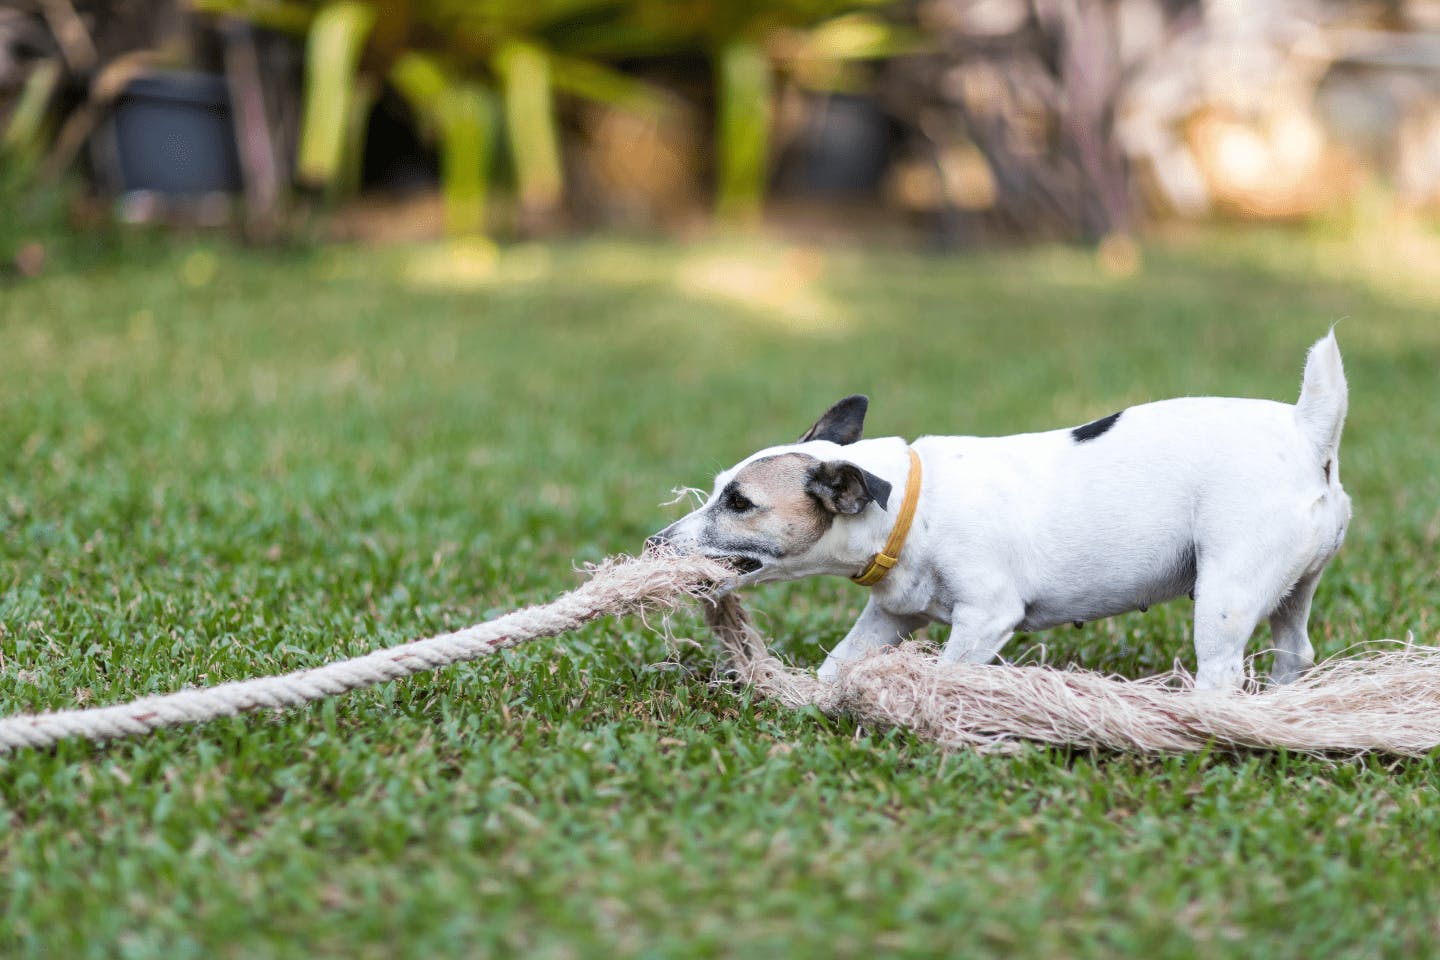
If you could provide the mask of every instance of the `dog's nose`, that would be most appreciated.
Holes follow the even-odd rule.
[[[669,545],[670,541],[663,533],[658,533],[647,538],[645,542],[645,552],[654,552],[660,550]]]

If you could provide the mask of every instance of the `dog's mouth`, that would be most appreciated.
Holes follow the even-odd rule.
[[[746,575],[759,571],[764,565],[764,561],[749,555],[707,551],[699,551],[701,555],[724,564],[739,575]],[[656,535],[647,540],[642,554],[650,556],[663,556],[669,554],[681,554],[694,551],[693,545],[686,549],[682,547],[678,548],[669,540]]]
[[[743,575],[758,571],[764,565],[762,561],[752,557],[739,555],[729,555],[714,558],[729,566],[737,572]]]

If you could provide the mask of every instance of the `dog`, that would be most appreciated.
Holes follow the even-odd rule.
[[[1102,619],[1187,595],[1193,597],[1197,690],[1229,690],[1243,685],[1245,647],[1260,619],[1269,616],[1275,653],[1271,682],[1289,683],[1314,663],[1306,625],[1319,576],[1342,543],[1352,510],[1341,484],[1338,454],[1349,394],[1334,330],[1309,349],[1298,403],[1207,397],[1171,399],[1134,406],[1080,427],[1000,437],[925,436],[910,444],[900,438],[861,439],[869,399],[858,394],[838,401],[795,443],[763,449],[719,474],[704,505],[650,537],[646,544],[725,560],[739,573],[735,586],[839,574],[870,585],[869,601],[848,634],[828,655],[819,676],[834,680],[843,665],[880,646],[896,644],[931,622],[950,625],[940,659],[980,664],[993,661],[1013,634]]]

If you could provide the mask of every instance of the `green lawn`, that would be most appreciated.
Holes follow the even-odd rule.
[[[0,714],[68,707],[308,666],[482,619],[577,584],[576,564],[630,550],[684,508],[659,504],[759,446],[794,438],[839,395],[871,394],[870,433],[1000,433],[1076,424],[1142,400],[1203,392],[1294,399],[1305,348],[1337,319],[1352,392],[1342,463],[1357,518],[1319,593],[1311,633],[1322,656],[1382,636],[1440,642],[1440,290],[1337,239],[1212,233],[1149,249],[1138,277],[1108,277],[1085,251],[1054,249],[959,259],[715,245],[690,249],[610,241],[437,260],[433,251],[255,252],[149,244],[0,289]],[[711,678],[713,659],[696,616],[674,620],[675,646],[641,621],[599,623],[571,636],[280,716],[254,716],[98,748],[76,743],[0,759],[0,956],[817,956],[1379,956],[1429,952],[1440,933],[1440,761],[1328,763],[1283,756],[1148,761],[1037,748],[1007,759],[946,752],[906,736],[772,707]],[[1017,640],[1008,652],[1138,675],[1193,661],[1187,600],[1148,613]],[[764,588],[749,598],[788,658],[815,665],[860,609],[863,592],[840,580]]]

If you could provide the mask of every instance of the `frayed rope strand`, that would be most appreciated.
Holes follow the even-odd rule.
[[[774,657],[736,595],[717,591],[734,576],[723,564],[695,557],[649,556],[639,559],[614,559],[591,569],[588,582],[550,603],[526,608],[471,627],[308,670],[181,691],[115,706],[14,717],[0,721],[0,752],[48,746],[71,736],[99,741],[266,708],[289,707],[485,656],[524,642],[572,630],[596,618],[672,606],[697,598],[737,677],[781,705],[793,708],[811,706],[873,725],[903,728],[948,747],[1007,752],[1026,742],[1148,754],[1285,749],[1300,753],[1422,755],[1440,747],[1440,649],[1405,644],[1374,655],[1338,658],[1319,665],[1295,683],[1256,694],[1197,693],[1179,672],[1136,681],[1041,666],[942,664],[917,643],[880,651],[843,668],[836,683],[827,683]]]

